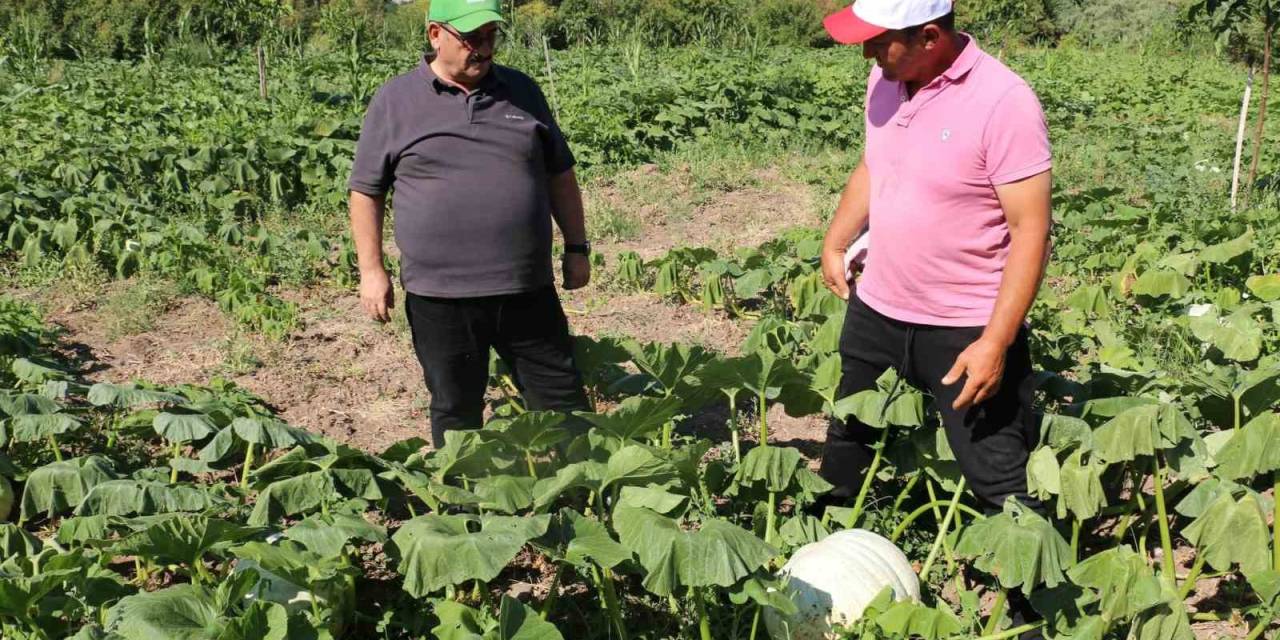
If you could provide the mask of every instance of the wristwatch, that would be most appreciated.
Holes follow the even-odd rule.
[[[589,256],[591,252],[591,245],[590,241],[585,241],[580,244],[572,244],[566,243],[564,246],[564,250],[565,254],[576,253]]]

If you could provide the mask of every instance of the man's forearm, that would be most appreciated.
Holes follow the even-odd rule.
[[[359,270],[363,273],[373,273],[384,270],[382,240],[382,233],[385,205],[385,197],[373,197],[353,190],[350,194],[349,210],[352,235],[356,248]]]
[[[570,169],[549,179],[549,192],[554,220],[560,229],[565,242],[569,244],[581,244],[587,240],[584,209],[580,190],[574,169]]]
[[[865,228],[869,217],[869,192],[870,186],[869,173],[864,163],[860,162],[848,180],[840,200],[824,238],[823,250],[829,252],[838,252],[842,254]]]

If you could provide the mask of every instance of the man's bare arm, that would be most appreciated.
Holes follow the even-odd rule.
[[[863,159],[850,175],[824,238],[821,260],[824,282],[828,288],[842,298],[848,300],[849,288],[845,275],[844,255],[847,249],[865,228],[869,217],[870,181],[869,172]]]
[[[996,192],[1006,217],[1011,237],[1009,253],[992,315],[981,337],[961,354],[952,368],[942,380],[943,384],[954,384],[963,373],[966,377],[965,386],[953,404],[957,410],[984,401],[998,391],[1003,374],[1005,353],[1014,340],[1037,294],[1045,268],[1051,223],[1051,201],[1052,175],[1048,171],[1021,181],[996,187]]]
[[[574,169],[570,169],[549,178],[549,193],[552,209],[552,215],[561,231],[565,244],[581,244],[587,241],[584,209],[580,190]],[[565,254],[563,266],[564,288],[568,290],[580,288],[588,284],[590,277],[590,260],[581,254]]]
[[[394,303],[393,290],[389,275],[383,264],[382,233],[385,208],[385,197],[368,195],[351,190],[349,200],[349,210],[352,235],[356,248],[360,278],[360,297],[362,306],[370,317],[380,322],[388,322]]]

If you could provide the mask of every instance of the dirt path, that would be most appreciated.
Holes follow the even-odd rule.
[[[79,300],[53,306],[48,320],[65,330],[65,344],[82,358],[91,379],[118,381],[140,379],[162,384],[205,383],[220,376],[266,399],[289,422],[373,452],[405,438],[426,435],[428,397],[402,315],[388,325],[376,325],[362,316],[354,292],[320,288],[284,294],[300,306],[301,328],[279,343],[243,332],[211,302],[198,298],[176,299],[141,333],[116,338],[106,307]],[[712,246],[722,250],[759,244],[792,225],[819,224],[806,189],[767,173],[759,184],[775,184],[773,189],[757,186],[716,194],[684,217],[645,216],[636,240],[597,244],[607,259],[626,249],[653,256],[676,246]],[[695,307],[669,304],[648,293],[622,293],[605,289],[597,282],[582,290],[563,295],[573,332],[594,337],[632,337],[643,342],[688,342],[726,353],[736,353],[751,326]],[[814,419],[792,419],[780,413],[769,417],[778,441],[801,443],[821,438],[822,428]],[[131,282],[110,283],[101,300],[125,291]],[[620,198],[606,187],[587,198]]]

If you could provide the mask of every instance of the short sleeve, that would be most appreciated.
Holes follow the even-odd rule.
[[[567,142],[541,89],[536,83],[530,80],[535,98],[538,112],[537,117],[545,126],[543,133],[543,140],[544,156],[547,174],[551,176],[559,175],[575,166],[576,160]]]
[[[366,112],[358,140],[350,178],[348,184],[349,189],[371,196],[382,196],[389,191],[394,180],[395,160],[395,152],[392,148],[392,133],[393,129],[385,91],[379,91],[372,100]]]
[[[1051,149],[1046,120],[1039,102],[1031,88],[1025,84],[1018,84],[1006,92],[992,110],[983,136],[985,165],[988,177],[994,186],[1015,182],[1049,170],[1052,165]]]

